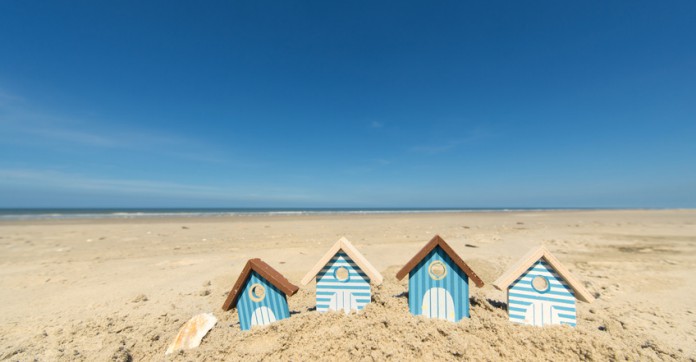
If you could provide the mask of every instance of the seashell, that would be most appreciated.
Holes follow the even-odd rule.
[[[210,331],[217,322],[217,318],[211,313],[203,313],[193,317],[181,327],[176,337],[168,347],[165,353],[165,355],[169,354],[181,349],[191,349],[199,346],[203,337]]]

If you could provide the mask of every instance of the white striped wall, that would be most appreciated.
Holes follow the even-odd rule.
[[[316,294],[317,310],[320,312],[325,312],[336,308],[341,309],[345,308],[348,310],[361,310],[371,301],[371,293],[370,280],[352,260],[347,254],[340,250],[324,267],[317,275],[316,279],[317,283],[317,290]],[[349,279],[346,281],[340,281],[336,279],[334,273],[340,267],[345,267],[349,272]],[[331,304],[333,300],[335,304]]]
[[[574,292],[545,259],[541,258],[516,280],[508,289],[508,305],[509,317],[512,322],[527,324],[533,324],[530,320],[525,318],[527,310],[534,303],[542,302],[546,305],[550,305],[557,316],[554,320],[554,324],[564,324],[572,326],[576,326],[576,300]],[[543,293],[535,290],[532,286],[532,280],[537,276],[545,276],[548,280],[550,284],[550,289]]]

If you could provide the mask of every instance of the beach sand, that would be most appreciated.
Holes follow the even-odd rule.
[[[235,216],[199,218],[159,218],[0,222],[0,360],[182,360],[309,360],[313,359],[350,360],[418,359],[527,360],[693,360],[696,356],[696,210],[548,211],[351,215]],[[491,283],[529,249],[543,243],[598,299],[592,304],[578,302],[578,326],[540,328],[514,325],[507,320],[504,292],[494,289]],[[487,284],[482,288],[471,287],[471,318],[454,323],[411,316],[407,308],[407,280],[397,281],[394,274],[435,234],[440,234]],[[303,287],[298,282],[336,240],[345,235],[386,278],[383,285],[375,289],[373,301],[363,312],[347,316],[336,313],[320,314],[314,310],[314,283]],[[260,257],[302,289],[289,300],[292,317],[268,326],[241,333],[236,311],[222,312],[221,305],[248,258]],[[212,312],[219,320],[197,349],[164,356],[164,352],[184,322],[202,312]]]

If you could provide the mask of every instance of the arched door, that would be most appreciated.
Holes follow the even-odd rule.
[[[342,310],[346,313],[349,313],[353,310],[357,310],[358,306],[357,300],[350,291],[337,291],[331,298],[329,304],[329,310],[337,311]]]
[[[525,322],[531,325],[538,326],[560,324],[560,319],[558,315],[558,311],[548,302],[540,301],[534,301],[527,307],[525,315]]]
[[[454,322],[455,320],[455,308],[452,296],[445,288],[436,287],[428,290],[424,295],[423,299],[422,312],[421,314],[430,318],[434,318],[446,320]]]
[[[251,320],[251,326],[261,326],[269,324],[276,321],[276,317],[271,309],[265,306],[261,306],[256,309],[252,315]]]

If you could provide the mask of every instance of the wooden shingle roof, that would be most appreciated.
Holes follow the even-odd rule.
[[[246,281],[249,277],[252,271],[256,272],[265,279],[288,296],[294,295],[299,289],[299,287],[292,284],[276,270],[258,258],[248,260],[239,277],[230,292],[222,307],[223,310],[227,311],[235,307],[239,298],[239,295],[243,288]]]
[[[337,252],[341,250],[345,252],[369,278],[371,283],[378,285],[382,283],[383,277],[375,267],[370,264],[367,260],[345,237],[341,237],[324,255],[304,277],[301,282],[304,286],[310,283],[323,268],[333,257]]]
[[[540,246],[531,250],[519,260],[504,274],[497,279],[493,285],[499,290],[504,291],[521,275],[535,263],[540,259],[544,258],[575,292],[576,299],[590,303],[595,300],[594,296],[576,279],[572,275],[569,270],[564,267],[557,258],[550,253],[544,246]]]
[[[396,277],[400,280],[410,273],[413,268],[434,249],[439,246],[452,260],[478,287],[482,287],[484,284],[480,278],[439,235],[436,235],[397,273]]]

